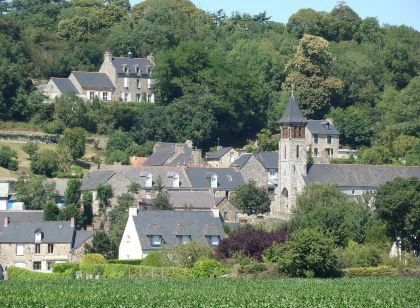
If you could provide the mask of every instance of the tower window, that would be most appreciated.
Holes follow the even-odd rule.
[[[284,148],[284,159],[288,158],[286,156],[286,145]]]
[[[296,158],[299,158],[299,145],[297,145],[296,148]]]

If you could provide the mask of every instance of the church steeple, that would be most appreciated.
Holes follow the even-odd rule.
[[[306,118],[303,115],[297,103],[296,102],[294,95],[292,94],[290,98],[287,106],[284,112],[282,117],[279,122],[283,126],[295,124],[306,124],[307,122]]]

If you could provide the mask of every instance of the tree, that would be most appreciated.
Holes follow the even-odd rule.
[[[31,210],[41,210],[45,207],[48,202],[53,200],[54,193],[55,189],[55,183],[53,182],[46,184],[44,181],[44,177],[35,175],[30,175],[22,173],[19,176],[14,188],[17,193],[16,197],[17,201],[24,202],[26,209]]]
[[[83,157],[85,153],[86,131],[82,128],[67,128],[64,130],[64,134],[60,141],[59,145],[66,148],[70,153],[73,160],[75,160]]]
[[[398,177],[391,181],[386,183],[379,187],[373,203],[377,216],[387,224],[388,231],[392,236],[393,240],[403,249],[413,249],[417,251],[420,249],[420,180],[415,177],[404,179]]]
[[[166,189],[162,179],[159,175],[154,184],[154,190],[158,193],[152,203],[153,208],[161,210],[171,210],[173,207],[171,203],[170,202],[169,196]]]
[[[119,162],[124,164],[128,164],[131,147],[133,146],[133,142],[130,136],[126,133],[120,130],[115,131],[115,132],[108,136],[108,140],[107,144],[106,151],[107,162],[110,163]]]
[[[323,14],[312,9],[308,8],[309,9],[301,9],[296,12],[289,17],[287,24],[287,30],[291,33],[300,38],[305,34],[309,34],[318,36],[322,36],[324,31],[324,20]]]
[[[117,197],[117,205],[112,208],[108,213],[108,219],[109,227],[108,236],[111,242],[117,247],[118,247],[120,243],[127,223],[128,215],[128,209],[135,206],[135,202],[134,198],[131,194],[125,193]]]
[[[3,167],[7,169],[14,170],[14,171],[18,169],[17,152],[13,150],[10,146],[1,146],[0,149],[0,167]]]
[[[113,192],[112,187],[110,184],[99,184],[97,187],[97,198],[95,199],[99,200],[99,208],[101,211],[105,211],[110,205],[110,200],[113,196]]]
[[[31,169],[34,174],[43,175],[48,176],[46,177],[51,177],[55,176],[58,171],[59,171],[60,159],[56,151],[48,149],[44,149],[36,153],[32,158],[31,165]]]
[[[277,263],[281,271],[293,277],[329,277],[336,276],[338,269],[337,256],[335,252],[335,247],[333,239],[324,234],[320,229],[306,228],[293,233],[290,239],[283,244],[275,244],[266,251],[265,256],[269,261]]]
[[[69,179],[67,183],[67,187],[65,191],[64,200],[65,198],[65,204],[72,204],[76,205],[79,204],[80,200],[81,193],[79,189],[82,183],[79,179]]]
[[[350,239],[359,243],[363,243],[372,218],[369,209],[363,204],[360,205],[352,201],[348,200],[347,196],[340,191],[337,187],[329,184],[312,184],[306,186],[301,194],[298,195],[297,204],[290,221],[286,225],[286,230],[293,232],[299,229],[308,228],[317,228],[321,230],[332,238],[338,246],[345,247]]]
[[[256,135],[257,139],[258,150],[261,151],[277,151],[278,149],[279,138],[276,138],[272,136],[272,132],[267,129],[263,129]]]
[[[39,145],[37,143],[33,142],[27,142],[29,143],[25,143],[22,148],[24,152],[28,154],[30,159],[37,153],[39,149]]]
[[[417,142],[416,146],[410,151],[407,154],[404,158],[405,164],[405,165],[412,166],[420,166],[420,142]]]
[[[351,40],[356,32],[358,31],[361,20],[357,13],[344,3],[338,3],[334,9],[325,16],[325,25],[326,35],[329,40],[341,41],[342,40]]]
[[[118,257],[118,248],[109,238],[107,234],[103,231],[99,231],[94,234],[92,241],[92,244],[86,244],[85,247],[87,253],[97,253],[101,254],[107,259],[114,259]]]
[[[266,213],[270,211],[270,204],[271,202],[269,197],[267,191],[262,188],[256,186],[256,182],[251,180],[249,183],[238,187],[232,199],[233,204],[239,209],[243,212],[248,215],[257,214],[262,214]]]
[[[340,95],[343,89],[343,82],[339,79],[328,74],[327,68],[334,60],[329,50],[329,45],[328,41],[320,37],[305,34],[295,48],[294,56],[289,60],[285,66],[285,71],[288,74],[285,81],[282,85],[282,90],[290,90],[293,85],[296,89],[297,99],[305,115],[311,118],[321,118],[328,111],[335,101]]]
[[[128,193],[129,192],[133,194],[137,194],[141,188],[141,185],[139,183],[133,182],[131,183],[127,186]]]
[[[82,224],[81,217],[80,208],[75,205],[71,204],[68,204],[61,209],[58,216],[58,220],[61,220],[66,221],[72,219],[70,218],[75,218],[76,222],[77,228],[80,228]]]
[[[52,221],[57,220],[59,214],[59,210],[55,203],[51,201],[49,201],[45,207],[44,210],[43,215],[43,219],[47,221]]]
[[[93,195],[91,192],[88,192],[84,193],[82,198],[83,214],[82,213],[83,218],[83,222],[84,226],[88,225],[92,225],[93,221],[93,211],[92,207],[93,199]]]
[[[389,149],[388,149],[381,145],[376,145],[370,148],[362,148],[358,153],[358,160],[360,163],[377,165],[388,164],[392,163],[392,154]]]
[[[83,99],[79,98],[74,95],[63,95],[56,99],[55,104],[55,117],[59,120],[67,127],[73,128],[78,127],[86,128],[89,127],[88,110],[87,103]]]

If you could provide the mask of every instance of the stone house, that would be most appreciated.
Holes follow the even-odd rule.
[[[8,216],[3,215],[2,230],[0,237],[0,264],[3,269],[12,266],[38,271],[51,271],[53,263],[72,262],[76,262],[80,260],[84,252],[84,244],[92,239],[93,231],[84,231],[76,230],[75,224],[75,220],[67,221],[14,221]]]
[[[339,155],[339,137],[340,133],[334,125],[331,119],[325,120],[308,120],[306,125],[305,134],[307,149],[311,148],[312,157],[316,163],[328,162],[332,158],[337,158]]]
[[[85,72],[73,71],[68,78],[51,78],[42,91],[49,99],[54,99],[62,95],[73,93],[82,98],[87,100],[91,100],[97,98],[107,102],[115,101],[132,102],[147,102],[154,103],[153,82],[151,75],[155,65],[153,55],[150,55],[145,58],[134,58],[130,51],[126,57],[113,57],[110,52],[104,52],[104,61],[99,72]]]
[[[205,157],[206,155],[206,163],[212,167],[230,167],[233,162],[239,157],[239,154],[234,148],[230,147],[217,147],[217,151],[213,152],[206,152]]]
[[[192,141],[188,140],[183,143],[174,143],[158,142],[154,145],[153,152],[144,162],[143,166],[149,166],[180,165],[199,165],[203,163],[201,156],[202,153],[200,149],[194,149]]]
[[[162,250],[169,250],[179,245],[185,244],[192,241],[205,245],[209,245],[216,248],[225,236],[218,210],[210,211],[157,211],[151,210],[143,211],[139,211],[135,208],[130,208],[127,223],[119,247],[119,260],[142,259],[152,252]]]
[[[223,198],[216,198],[216,206],[215,206],[219,211],[221,216],[225,222],[236,222],[240,220],[242,214],[240,210],[231,202],[229,198],[225,197]]]
[[[99,72],[104,73],[109,77],[115,87],[114,95],[116,100],[127,102],[147,102],[154,103],[154,94],[152,90],[153,85],[153,81],[151,77],[152,71],[155,66],[153,54],[151,54],[145,58],[134,58],[131,52],[127,53],[127,57],[113,57],[110,52],[104,52],[104,61],[100,68]]]

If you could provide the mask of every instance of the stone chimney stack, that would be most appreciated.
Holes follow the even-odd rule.
[[[75,218],[73,217],[71,217],[70,222],[70,227],[74,227],[73,228],[75,227]]]
[[[130,50],[127,55],[129,59],[133,59],[133,54]]]
[[[150,53],[147,57],[148,60],[153,64],[155,64],[154,57],[153,53]]]
[[[105,51],[104,54],[104,62],[107,61],[111,62],[113,58],[112,53],[109,51]]]
[[[2,226],[7,227],[10,222],[10,218],[7,216],[5,217],[4,218],[4,225]]]

